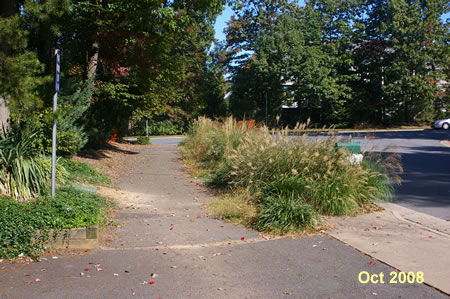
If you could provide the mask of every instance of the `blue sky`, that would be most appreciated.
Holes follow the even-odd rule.
[[[215,38],[220,41],[226,40],[225,39],[225,35],[223,31],[226,26],[226,22],[228,22],[231,18],[233,14],[233,12],[231,8],[227,6],[226,7],[222,14],[217,19],[214,27],[215,31]],[[445,22],[449,17],[450,19],[450,13],[448,13],[442,16],[442,20]],[[299,2],[304,2],[300,0]]]

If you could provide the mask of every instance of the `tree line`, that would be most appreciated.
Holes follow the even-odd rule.
[[[450,11],[446,0],[353,0],[349,1],[315,0],[306,1],[305,5],[299,5],[298,1],[245,0],[234,4],[235,15],[226,29],[227,39],[221,46],[223,60],[230,75],[230,89],[229,106],[232,113],[238,117],[263,121],[268,113],[269,125],[279,116],[284,123],[289,124],[310,119],[317,124],[335,125],[345,127],[370,124],[385,125],[404,123],[424,123],[441,116],[450,109],[448,89],[449,61],[449,36],[448,23],[441,20],[442,16]],[[283,105],[291,109],[283,109]]]
[[[343,126],[428,122],[450,108],[447,82],[449,73],[449,24],[440,19],[450,10],[446,0],[352,0],[348,1],[310,0],[302,4],[294,0],[50,0],[2,0],[0,4],[0,97],[7,99],[12,122],[21,122],[40,129],[43,149],[48,147],[53,114],[51,110],[54,88],[55,48],[62,52],[60,107],[56,116],[60,122],[59,143],[66,152],[75,152],[88,143],[96,145],[107,140],[115,131],[120,135],[130,134],[129,129],[142,123],[147,116],[155,127],[162,123],[167,132],[181,132],[187,128],[190,120],[201,115],[217,118],[229,115],[242,119],[267,120],[271,124],[278,118],[286,125],[311,119],[313,123]],[[227,40],[220,43],[214,40],[214,22],[227,3],[236,13],[226,28]]]
[[[67,142],[75,143],[87,138],[94,144],[107,140],[114,130],[122,135],[127,134],[129,125],[147,117],[153,120],[170,120],[180,127],[185,127],[188,120],[205,112],[208,99],[223,94],[223,84],[214,84],[224,80],[207,66],[211,59],[208,51],[214,39],[213,23],[223,9],[224,0],[194,0],[190,1],[170,0],[6,0],[0,2],[0,96],[7,99],[12,122],[21,122],[40,127],[46,136],[53,115],[51,109],[54,86],[55,59],[53,51],[57,48],[61,50],[61,82],[60,105],[57,117],[66,131],[59,141],[64,143],[64,136],[68,138]]]

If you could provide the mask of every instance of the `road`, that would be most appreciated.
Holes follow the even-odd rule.
[[[391,153],[392,152],[401,153],[404,172],[400,175],[402,179],[402,184],[396,187],[394,202],[405,207],[424,213],[432,215],[446,220],[450,220],[450,148],[442,144],[441,141],[446,140],[450,140],[450,131],[436,130],[426,130],[422,131],[405,131],[370,133],[363,133],[341,134],[347,138],[352,135],[352,141],[360,141],[362,151],[374,151]]]
[[[405,207],[424,213],[450,221],[450,148],[440,143],[444,140],[450,140],[450,130],[422,130],[420,131],[399,131],[379,132],[375,133],[371,132],[341,133],[342,140],[347,140],[351,137],[352,140],[361,142],[361,151],[373,151],[389,153],[401,153],[404,172],[400,175],[402,179],[402,184],[396,187],[394,202]],[[152,139],[152,143],[157,144],[178,144],[183,138],[158,138]]]

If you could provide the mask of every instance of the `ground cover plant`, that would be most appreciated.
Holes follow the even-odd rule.
[[[208,170],[210,179],[209,184],[227,190],[249,190],[251,200],[244,201],[247,205],[250,201],[257,210],[252,221],[246,221],[259,230],[285,232],[315,228],[320,221],[319,215],[355,215],[374,201],[390,199],[392,192],[392,173],[402,169],[396,157],[383,158],[370,156],[362,165],[350,163],[350,153],[336,148],[337,138],[331,135],[320,139],[312,139],[307,136],[289,136],[288,131],[283,129],[270,131],[266,128],[247,128],[245,124],[239,125],[230,117],[222,124],[201,117],[193,125],[186,140],[182,145],[183,154],[186,159],[197,162],[197,165]],[[240,209],[226,207],[234,218],[241,214],[235,212]],[[217,213],[217,202],[213,206],[213,213]],[[220,217],[231,218],[223,213]]]
[[[19,202],[7,197],[0,197],[0,258],[10,259],[15,258],[22,254],[36,259],[44,249],[45,242],[50,238],[49,231],[53,230],[56,232],[66,229],[89,226],[95,224],[103,225],[106,219],[107,211],[114,207],[114,203],[101,196],[69,187],[57,188],[55,199],[47,195],[30,201]]]
[[[97,171],[90,165],[86,163],[76,161],[66,158],[60,157],[57,162],[57,165],[60,166],[64,172],[66,173],[62,174],[62,179],[65,181],[80,183],[87,183],[97,185],[107,185],[111,183],[111,179],[107,176]]]

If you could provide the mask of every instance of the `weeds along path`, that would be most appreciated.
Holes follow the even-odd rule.
[[[424,285],[362,284],[358,281],[358,274],[362,271],[390,273],[391,268],[360,253],[340,242],[320,234],[297,239],[279,239],[267,240],[256,233],[220,220],[208,218],[201,206],[212,197],[184,172],[177,147],[173,145],[155,145],[139,148],[139,154],[129,159],[128,174],[120,178],[117,194],[122,200],[117,221],[123,225],[117,230],[118,238],[104,247],[81,256],[52,258],[28,265],[0,265],[0,298],[216,298],[282,298],[290,295],[295,298],[352,298],[371,297],[377,294],[382,298],[392,297],[419,298],[439,298],[442,294]]]

